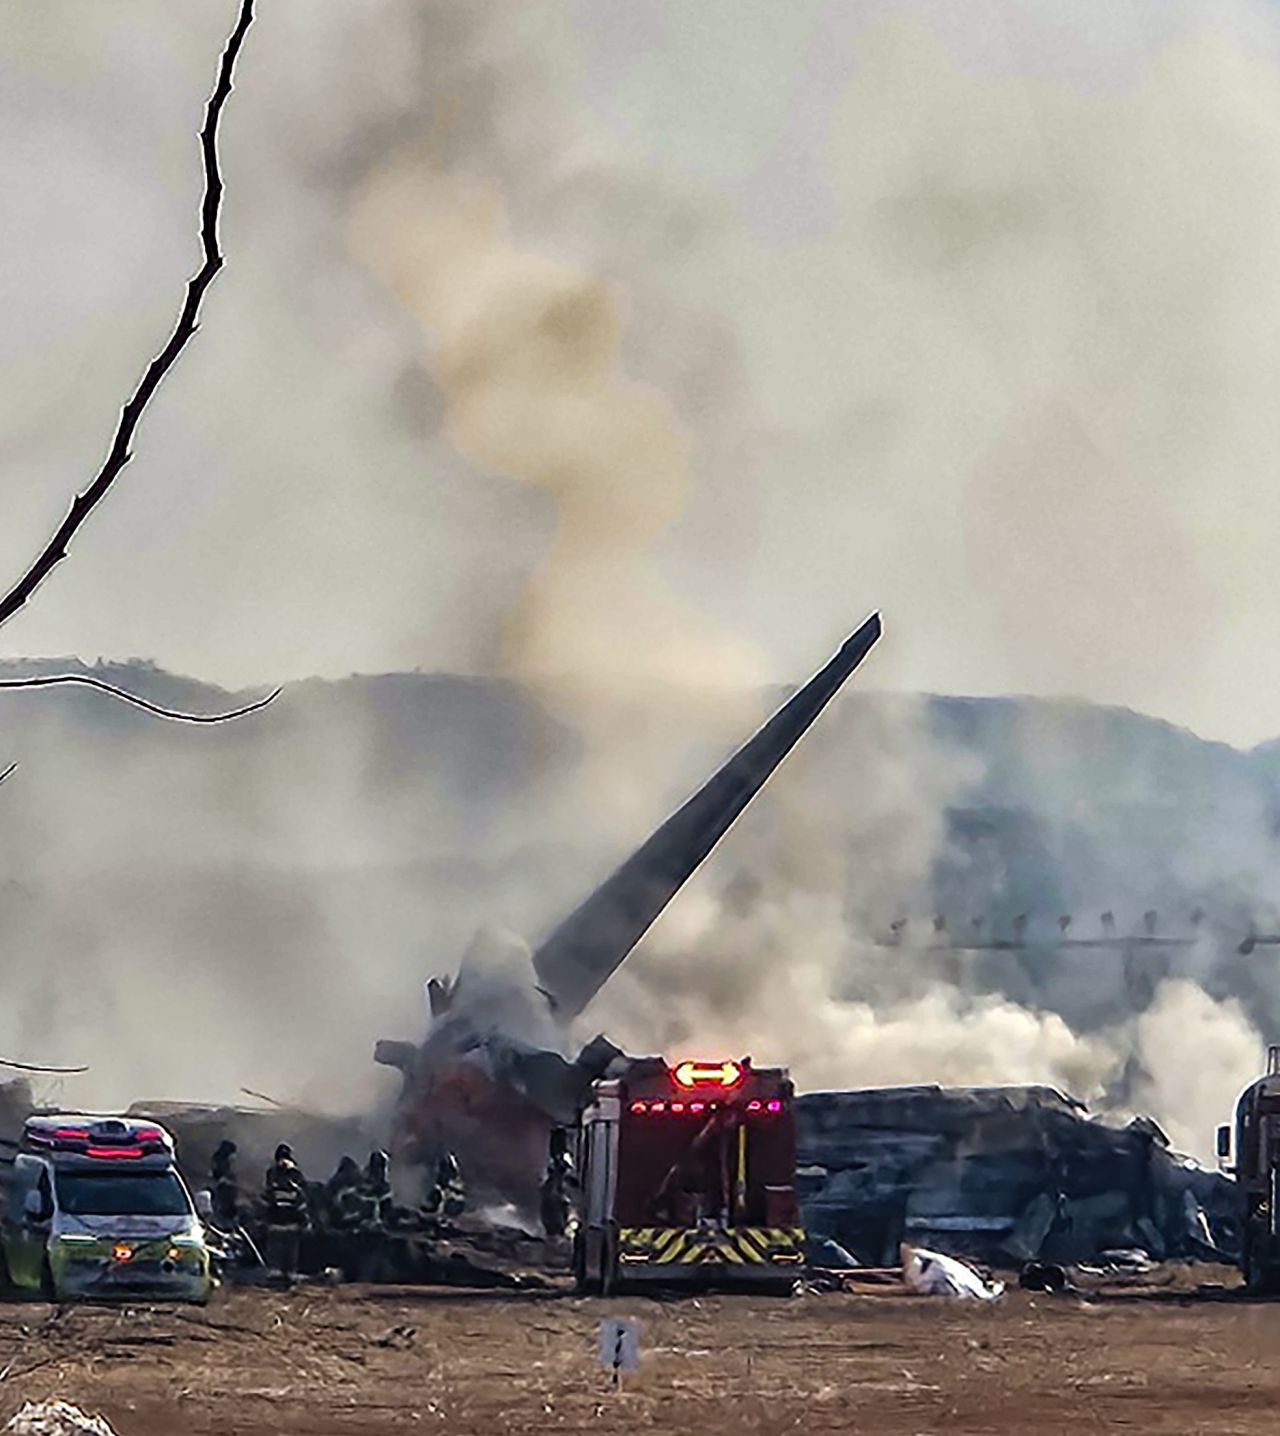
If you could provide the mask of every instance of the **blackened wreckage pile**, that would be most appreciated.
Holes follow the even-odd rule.
[[[916,1086],[810,1094],[797,1098],[798,1190],[809,1235],[832,1238],[866,1265],[892,1264],[903,1240],[1003,1266],[1031,1261],[1076,1262],[1096,1260],[1109,1250],[1139,1249],[1154,1258],[1234,1259],[1241,1239],[1236,1183],[1171,1150],[1161,1129],[1147,1117],[1117,1126],[1089,1116],[1084,1105],[1049,1087],[948,1088]]]

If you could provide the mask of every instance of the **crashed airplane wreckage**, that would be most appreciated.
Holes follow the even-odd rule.
[[[1074,1263],[1095,1261],[1108,1251],[1138,1250],[1151,1257],[1235,1261],[1241,1241],[1243,1204],[1237,1184],[1171,1150],[1163,1131],[1147,1117],[1120,1126],[1090,1116],[1082,1103],[1046,1086],[946,1089],[916,1086],[802,1095],[797,1100],[797,1191],[810,1237],[831,1239],[865,1266],[892,1263],[903,1240],[1004,1267],[1031,1261]]]
[[[708,855],[875,644],[881,633],[880,617],[874,614],[846,641],[835,656],[532,952],[517,939],[484,935],[472,945],[452,982],[433,978],[427,985],[431,1022],[424,1042],[381,1041],[374,1060],[398,1068],[405,1077],[393,1124],[392,1150],[401,1160],[427,1164],[446,1148],[458,1154],[474,1189],[524,1205],[531,1205],[546,1158],[551,1127],[571,1122],[590,1086],[622,1053],[600,1036],[571,1061],[565,1055],[568,1025],[586,1007]]]

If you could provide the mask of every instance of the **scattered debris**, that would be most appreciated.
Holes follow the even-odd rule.
[[[392,1328],[382,1336],[374,1340],[374,1345],[386,1349],[405,1350],[412,1346],[416,1335],[416,1328],[408,1325],[400,1325]]]
[[[901,1248],[903,1283],[912,1293],[991,1301],[1003,1294],[1003,1282],[988,1282],[973,1268],[964,1262],[944,1254],[913,1247],[904,1243]]]
[[[829,1238],[819,1237],[806,1240],[806,1259],[808,1267],[823,1270],[853,1270],[864,1266],[856,1258],[837,1242]]]
[[[1175,1264],[1153,1262],[1143,1250],[1118,1250],[1102,1252],[1096,1261],[1075,1263],[1070,1270],[1078,1282],[1090,1286],[1138,1286],[1167,1285],[1174,1280]]]
[[[88,1414],[66,1401],[45,1401],[41,1402],[26,1402],[4,1427],[4,1431],[21,1436],[117,1436],[112,1427],[102,1416]]]
[[[1153,1264],[1146,1252],[1140,1249],[1106,1250],[1100,1254],[1101,1266],[1106,1273],[1144,1275],[1152,1270]]]
[[[1019,1275],[1019,1287],[1025,1290],[1041,1292],[1063,1293],[1073,1289],[1065,1268],[1057,1264],[1034,1261],[1025,1264]]]

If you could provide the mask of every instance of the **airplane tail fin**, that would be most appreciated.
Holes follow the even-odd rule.
[[[771,717],[769,721],[619,867],[539,947],[532,958],[540,983],[562,1020],[575,1016],[587,1005],[718,842],[881,636],[881,620],[875,613],[846,641],[836,655]]]

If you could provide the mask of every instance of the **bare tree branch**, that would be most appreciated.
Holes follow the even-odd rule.
[[[206,185],[201,210],[201,237],[204,263],[187,285],[186,297],[171,338],[147,368],[134,393],[122,409],[118,428],[102,470],[88,488],[77,494],[65,519],[31,566],[0,601],[0,626],[19,611],[55,566],[66,556],[67,546],[131,458],[130,443],[150,399],[198,327],[200,303],[205,292],[224,262],[218,247],[217,227],[223,186],[218,165],[217,132],[222,109],[231,90],[235,63],[253,16],[253,0],[242,0],[237,22],[223,52],[215,85],[209,100],[200,137]]]
[[[31,1073],[63,1075],[80,1074],[87,1072],[91,1069],[87,1065],[65,1066],[56,1066],[41,1064],[32,1064],[8,1059],[0,1058],[0,1067],[8,1068]]]
[[[214,714],[198,714],[166,708],[100,679],[80,674],[57,674],[8,679],[0,679],[0,690],[35,689],[66,685],[79,685],[103,692],[151,714],[173,721],[200,724],[216,724],[236,719],[260,710],[275,700],[282,690],[278,687],[265,697],[235,709]],[[0,776],[0,782],[16,767],[15,763]]]

